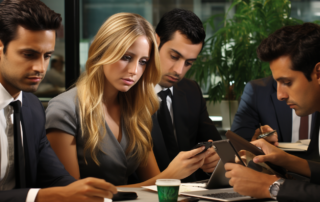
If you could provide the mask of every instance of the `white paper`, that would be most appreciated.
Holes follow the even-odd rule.
[[[279,142],[279,143],[278,147],[283,150],[286,151],[307,151],[309,146],[310,140],[299,140],[299,141],[295,143]]]
[[[182,192],[199,191],[208,190],[203,187],[205,187],[205,183],[182,183],[180,186],[179,191],[179,195]],[[143,186],[141,187],[149,190],[150,190],[158,192],[157,191],[157,186],[155,185],[151,185],[153,186]]]
[[[301,144],[309,146],[309,145],[311,141],[311,139],[302,139],[304,140],[299,140],[295,143],[301,143]]]

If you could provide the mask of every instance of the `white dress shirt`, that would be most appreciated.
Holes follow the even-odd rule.
[[[1,149],[0,163],[1,167],[0,168],[0,181],[3,179],[6,173],[6,170],[8,162],[8,141],[6,131],[7,124],[6,119],[6,117],[8,117],[12,124],[13,122],[13,111],[14,113],[13,107],[9,105],[12,101],[14,101],[18,100],[22,103],[22,92],[20,92],[20,93],[16,99],[13,98],[2,85],[0,82],[0,151]],[[27,202],[34,202],[36,197],[39,190],[40,189],[30,189],[27,196],[26,201]],[[23,140],[23,134],[22,127],[20,127],[21,129],[21,134]]]
[[[292,109],[292,142],[297,142],[299,139],[299,134],[300,122],[301,118],[298,116],[296,114],[294,109]],[[308,117],[308,139],[311,139],[311,125],[312,119],[312,115],[311,113]]]
[[[167,96],[166,100],[169,112],[170,112],[172,122],[174,131],[174,135],[177,142],[177,139],[176,132],[174,124],[173,113],[172,100],[170,96]],[[157,95],[160,91],[164,91],[168,89],[168,88],[164,88],[159,85],[158,83],[155,87],[155,91]],[[170,90],[173,97],[173,86],[169,88]],[[162,102],[161,98],[158,95],[159,102]]]

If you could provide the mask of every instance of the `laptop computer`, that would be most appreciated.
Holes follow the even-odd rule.
[[[239,140],[239,136],[229,130],[226,135],[230,140],[226,140],[216,141],[214,145],[216,150],[219,148],[220,156],[223,160],[220,160],[205,187],[212,190],[199,191],[189,192],[182,192],[181,194],[183,195],[219,201],[236,201],[257,200],[249,196],[245,196],[241,195],[234,191],[232,187],[230,188],[222,188],[228,186],[229,179],[225,178],[225,172],[224,165],[223,161],[228,162],[235,162],[235,154],[242,149],[246,149],[255,153],[256,154],[263,154],[263,152],[253,145],[246,141]],[[238,154],[239,163],[244,164]],[[231,144],[231,140],[237,147],[237,149]]]
[[[214,189],[202,191],[186,192],[179,193],[186,196],[188,196],[200,198],[213,200],[220,201],[241,201],[254,200],[256,199],[249,196],[244,196],[239,194],[232,189],[234,188],[225,188],[223,189]]]
[[[229,179],[225,177],[225,173],[224,164],[220,159],[216,167],[210,177],[209,180],[199,181],[197,182],[201,183],[206,182],[206,184],[205,188],[210,190],[198,191],[189,192],[185,192],[179,193],[183,195],[195,197],[220,201],[238,201],[251,200],[255,199],[248,196],[243,196],[234,191],[232,187],[230,187],[229,183]]]

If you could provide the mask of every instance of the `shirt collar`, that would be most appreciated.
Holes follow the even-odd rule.
[[[168,89],[169,88],[165,88],[162,87],[158,84],[155,85],[155,91],[157,95],[160,91],[164,91]],[[173,97],[173,87],[172,85],[169,89],[170,89],[172,95]]]
[[[3,86],[0,82],[0,110],[4,109],[7,105],[9,105],[12,101],[19,100],[21,103],[22,106],[22,92],[21,90],[18,96],[15,100],[14,99]]]

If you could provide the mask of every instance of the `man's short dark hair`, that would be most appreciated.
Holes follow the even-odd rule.
[[[203,25],[200,19],[192,12],[187,10],[181,9],[174,9],[164,14],[156,28],[156,32],[157,34],[160,38],[160,42],[159,49],[161,48],[163,44],[172,39],[174,33],[177,31],[182,32],[180,33],[184,35],[194,44],[204,43],[205,37],[205,31],[203,27]]]
[[[262,41],[257,50],[258,57],[263,61],[267,62],[271,62],[277,59],[282,56],[289,56],[292,62],[291,70],[299,71],[303,72],[306,78],[311,82],[311,74],[315,66],[320,60],[320,26],[316,24],[310,23],[305,23],[301,25],[287,26],[283,27],[272,34]]]
[[[35,31],[46,30],[57,30],[60,26],[62,18],[61,18],[60,14],[55,13],[55,12],[47,7],[44,3],[39,0],[4,0],[0,5],[0,39],[4,46],[4,54],[7,46],[16,36],[17,28],[20,25],[26,29]]]

